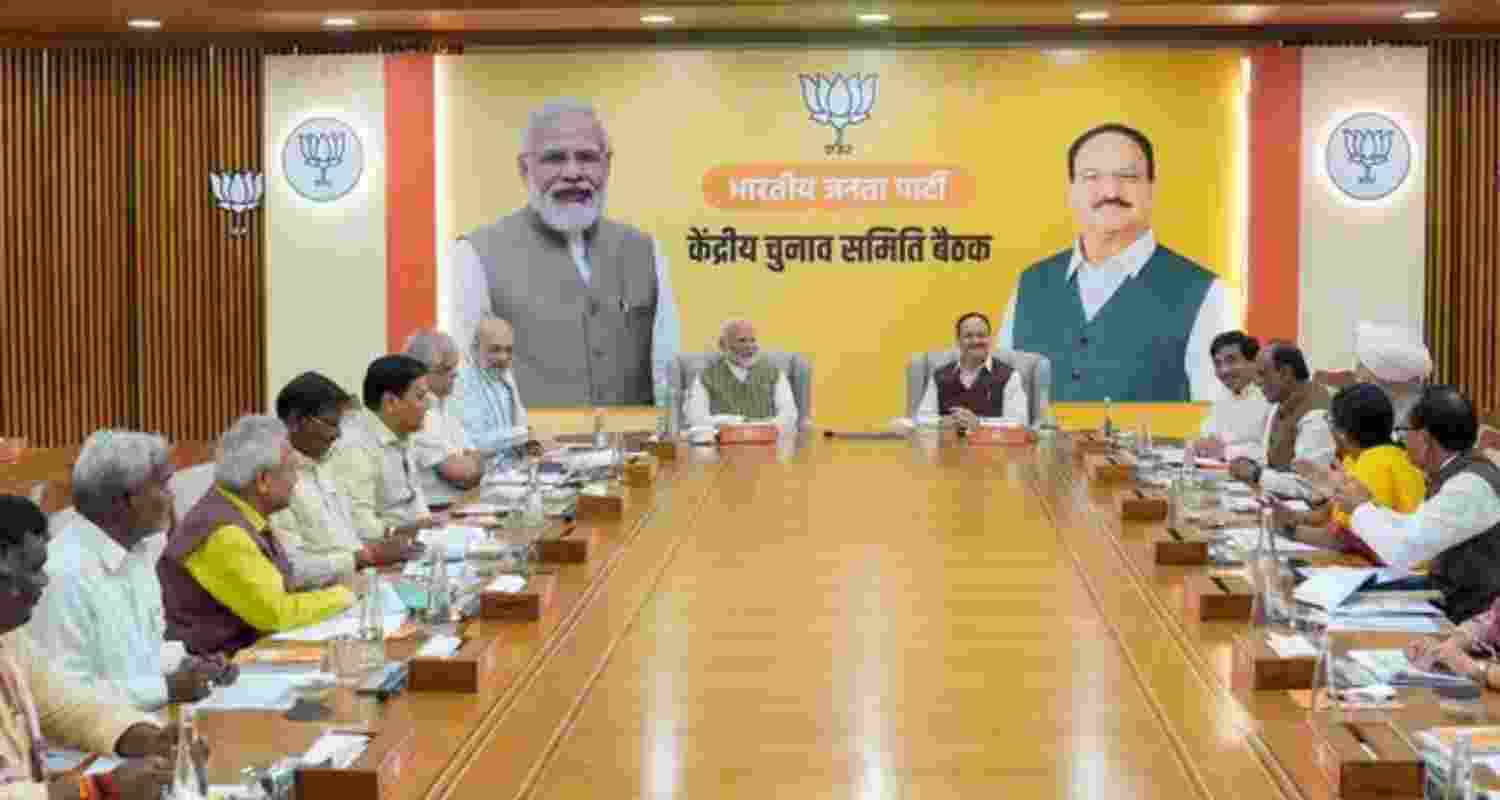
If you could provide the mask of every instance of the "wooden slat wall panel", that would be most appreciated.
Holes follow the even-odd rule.
[[[228,237],[228,214],[216,208],[207,180],[210,170],[261,168],[261,55],[253,50],[0,49],[0,364],[0,436],[26,436],[34,447],[77,443],[98,426],[117,426],[159,431],[179,440],[215,439],[234,416],[260,407],[264,396],[264,284],[260,225],[247,238]]]
[[[121,54],[85,50],[15,51],[0,52],[0,204],[0,271],[3,275],[4,302],[0,304],[5,369],[0,377],[0,434],[25,436],[37,447],[78,441],[96,426],[125,424],[131,418],[128,307],[122,302],[130,256],[127,241],[129,152],[119,126],[129,102],[123,83],[126,62]]]
[[[1428,209],[1425,318],[1435,357],[1437,379],[1463,386],[1483,415],[1500,411],[1500,284],[1500,112],[1500,41],[1489,39],[1456,39],[1434,42],[1429,52],[1429,130]]]

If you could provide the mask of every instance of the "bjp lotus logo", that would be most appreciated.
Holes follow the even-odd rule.
[[[826,153],[845,155],[853,153],[853,147],[844,143],[845,129],[868,120],[876,99],[878,78],[876,74],[867,75],[834,73],[830,76],[819,73],[815,75],[799,74],[803,100],[813,122],[833,128],[835,132],[835,142],[825,147]]]

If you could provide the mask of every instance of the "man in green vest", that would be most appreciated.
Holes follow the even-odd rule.
[[[717,417],[739,417],[745,420],[774,420],[782,431],[794,431],[797,425],[799,412],[787,376],[776,367],[759,358],[759,348],[754,326],[749,320],[731,319],[723,324],[718,342],[721,356],[696,377],[687,394],[684,411],[689,425],[696,428],[713,426]]]
[[[1182,402],[1214,399],[1216,380],[1208,347],[1214,335],[1224,328],[1225,290],[1213,272],[1157,243],[1150,225],[1156,177],[1154,152],[1150,140],[1138,130],[1112,122],[1086,131],[1068,149],[1069,198],[1078,234],[1073,246],[1025,269],[1004,313],[998,347],[1038,353],[1050,359],[1054,373],[1052,401]]]

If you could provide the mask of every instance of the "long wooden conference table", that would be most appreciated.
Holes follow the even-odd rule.
[[[1120,489],[1090,486],[1064,439],[1023,446],[983,446],[935,437],[863,439],[805,435],[781,444],[683,448],[650,488],[626,488],[623,519],[593,523],[596,545],[587,563],[560,567],[556,598],[537,623],[473,622],[467,635],[492,642],[494,665],[475,694],[409,691],[382,703],[339,689],[331,721],[295,724],[267,711],[211,714],[201,724],[214,747],[210,782],[233,782],[240,767],[303,749],[326,728],[356,725],[413,735],[411,751],[385,795],[389,800],[620,797],[894,797],[1323,798],[1334,796],[1314,763],[1303,711],[1289,692],[1232,689],[1231,641],[1244,624],[1199,622],[1184,611],[1184,580],[1200,567],[1159,567],[1149,553],[1163,523],[1122,523],[1113,503]],[[580,415],[541,415],[541,423],[579,431],[587,422]],[[645,413],[611,417],[627,427],[647,427]]]

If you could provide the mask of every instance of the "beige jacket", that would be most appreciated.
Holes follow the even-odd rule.
[[[149,718],[129,705],[128,701],[104,690],[81,687],[58,670],[49,670],[47,656],[22,629],[0,635],[0,657],[13,663],[19,679],[18,698],[0,685],[0,800],[47,800],[47,783],[34,781],[31,767],[34,750],[50,742],[84,751],[111,755],[120,737],[133,725],[152,722]],[[36,742],[33,718],[45,742]],[[27,707],[24,697],[29,697],[31,709]]]

